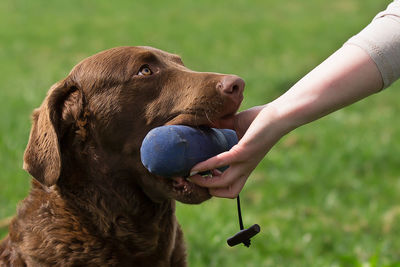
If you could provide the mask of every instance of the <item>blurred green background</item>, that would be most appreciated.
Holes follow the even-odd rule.
[[[269,102],[284,92],[300,78],[336,50],[350,37],[368,24],[378,11],[384,10],[390,1],[364,0],[294,0],[280,1],[266,0],[196,1],[174,0],[133,1],[41,0],[1,0],[0,5],[0,113],[0,219],[15,215],[16,204],[28,194],[30,178],[22,169],[22,156],[30,130],[30,112],[40,104],[51,85],[65,76],[75,64],[84,58],[107,48],[126,45],[148,45],[181,55],[186,65],[195,70],[238,74],[246,81],[245,99],[241,109]],[[231,248],[226,245],[226,239],[238,230],[235,201],[226,199],[213,199],[199,206],[178,205],[177,215],[185,233],[191,266],[400,266],[400,120],[400,85],[396,82],[392,87],[376,95],[294,131],[282,139],[271,151],[251,176],[241,195],[245,226],[259,223],[263,231],[254,239],[250,248],[239,246]],[[3,228],[0,232],[1,237],[6,236],[7,230]]]

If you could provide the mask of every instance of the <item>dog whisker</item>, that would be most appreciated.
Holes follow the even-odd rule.
[[[205,116],[210,123],[213,124],[213,122],[209,117],[207,113],[207,111],[204,111]]]

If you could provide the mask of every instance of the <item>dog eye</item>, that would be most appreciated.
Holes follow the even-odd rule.
[[[152,74],[153,73],[150,68],[146,65],[145,65],[141,67],[137,75],[143,76],[147,76]]]

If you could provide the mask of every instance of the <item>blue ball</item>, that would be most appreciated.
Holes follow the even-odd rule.
[[[230,150],[238,141],[235,131],[227,129],[206,128],[206,127],[197,128],[181,125],[171,125],[169,126],[163,126],[152,129],[146,136],[142,143],[141,150],[141,160],[143,164],[151,173],[166,177],[171,177],[188,176],[191,168],[200,162],[226,151]]]

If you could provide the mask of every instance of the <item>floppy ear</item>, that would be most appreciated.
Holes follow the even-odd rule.
[[[67,81],[64,80],[51,87],[46,98],[40,107],[33,112],[32,121],[32,126],[28,143],[24,155],[24,161],[23,168],[27,171],[37,180],[41,183],[47,186],[55,185],[61,173],[62,164],[60,146],[60,142],[64,129],[63,110],[72,110],[65,105],[69,102],[71,98],[78,101],[76,97],[70,97],[79,90],[74,86],[69,85]]]

